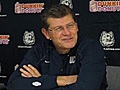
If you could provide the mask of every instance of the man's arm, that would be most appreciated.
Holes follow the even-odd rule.
[[[94,90],[99,90],[101,83],[104,77],[105,72],[105,68],[104,53],[102,49],[99,44],[95,42],[90,42],[92,43],[88,44],[84,50],[84,54],[83,58],[81,62],[81,66],[78,77],[77,79],[77,75],[73,76],[57,76],[57,85],[60,87],[55,87],[55,88],[51,90],[91,90],[89,89]]]
[[[68,84],[68,85],[62,81],[63,83],[64,84],[60,84],[60,87],[58,86],[60,81],[59,80],[64,80],[66,80],[60,77],[59,79],[57,76],[54,76],[42,75],[36,78],[34,77],[28,78],[21,76],[21,73],[19,69],[17,69],[11,77],[8,83],[8,90],[14,90],[20,89],[29,90],[36,89],[36,88],[40,90],[72,90],[91,90],[99,90],[100,85],[103,79],[105,72],[105,65],[104,56],[102,48],[101,49],[99,44],[95,42],[91,42],[91,43],[87,45],[83,51],[84,53],[83,57],[80,63],[81,63],[81,67],[78,76],[77,81],[72,80],[74,81],[73,82]],[[30,62],[26,60],[23,61],[22,65],[28,65]],[[32,58],[31,58],[31,62],[33,62],[32,60],[36,60]],[[31,56],[34,57],[31,55],[28,55],[30,59]],[[59,81],[56,82],[56,79],[57,80]],[[67,78],[66,81],[68,80]],[[34,65],[35,67],[35,64]]]
[[[45,76],[40,74],[38,70],[34,67],[32,65],[28,64],[29,65],[23,65],[23,67],[18,70],[21,72],[19,77],[18,77],[17,76],[17,74],[12,74],[16,76],[13,76],[13,77],[17,77],[17,78],[15,78],[15,80],[12,80],[13,81],[15,82],[12,82],[11,83],[11,79],[8,85],[8,89],[6,90],[22,89],[26,90],[28,89],[30,90],[39,88],[39,90],[47,90],[45,89],[50,90],[54,88],[58,88],[57,87],[60,86],[65,86],[76,82],[77,78],[77,75],[63,76],[56,76],[58,78],[55,78],[55,81],[57,85],[58,86],[54,87],[56,86],[51,86],[53,81],[52,80],[53,77],[56,77],[54,76]],[[41,78],[46,78],[45,82],[47,82],[47,79],[49,83],[48,83],[45,85],[40,85],[43,84],[39,81],[42,81]],[[49,86],[50,83],[50,88]],[[14,79],[14,78],[11,78],[13,79]]]
[[[52,76],[44,75],[40,76],[41,74],[37,72],[36,73],[34,72],[36,74],[32,74],[34,73],[30,71],[31,72],[30,74],[26,73],[26,70],[25,69],[20,66],[22,65],[20,65],[17,70],[13,72],[13,73],[9,79],[7,86],[7,90],[32,90],[36,89],[43,90],[50,90],[50,89],[58,87],[57,83],[56,82],[56,78],[57,78],[56,76]],[[25,65],[28,65],[28,62],[24,60],[23,64],[24,62],[23,66],[26,67]],[[22,73],[21,72],[21,71],[25,73],[24,74]]]
[[[21,77],[22,76],[26,78],[31,78],[32,77],[37,78],[41,76],[40,72],[34,67],[33,66],[29,64],[30,65],[23,65],[23,68],[20,68],[21,73]],[[58,86],[65,86],[76,82],[77,78],[77,75],[70,75],[68,76],[57,76],[57,77],[56,81]]]
[[[67,76],[57,76],[57,82],[58,86],[64,86],[72,84],[76,82],[77,80],[77,76],[79,75],[71,75]]]
[[[105,69],[106,71],[105,66],[106,68],[104,57],[104,52],[102,48],[98,42],[94,41],[91,42],[82,48],[83,52],[82,50],[83,54],[82,52],[82,60],[80,62],[81,66],[78,76],[77,81],[75,83],[68,85],[67,85],[63,87],[54,88],[53,90],[100,90],[100,86],[104,78],[105,74]]]
[[[39,89],[39,90],[50,90],[54,88],[57,88],[59,84],[58,85],[56,81],[57,81],[57,76],[49,76],[44,74],[44,75],[41,75],[42,74],[37,71],[36,70],[39,70],[40,68],[38,67],[38,60],[40,60],[39,55],[42,55],[40,54],[41,52],[40,50],[41,50],[41,48],[40,49],[37,46],[32,48],[33,48],[28,51],[28,53],[25,56],[21,63],[15,72],[15,70],[9,79],[8,83],[7,83],[7,90],[18,90],[19,89],[19,90],[23,90],[24,89],[24,90],[33,90],[33,89]],[[35,74],[33,74],[33,72],[30,69],[28,69],[29,72],[30,72],[30,74],[28,73],[27,72],[23,73],[24,72],[24,70],[27,71],[27,69],[25,70],[25,68],[27,68],[28,67],[34,70],[33,70]],[[66,80],[63,79],[62,80],[66,81],[67,83],[69,83],[69,81],[67,81],[67,80],[69,80],[69,79],[67,79],[67,77],[66,77]],[[35,68],[32,68],[31,65],[33,65]],[[63,83],[63,85],[66,85]],[[37,50],[38,48],[39,50]],[[32,64],[30,65],[30,64]],[[36,68],[36,70],[35,69]],[[23,72],[21,73],[21,72]],[[69,77],[70,78],[70,76]],[[38,52],[39,51],[39,52]],[[30,70],[30,71],[29,70]],[[65,78],[65,77],[64,77]],[[59,82],[59,81],[58,81]]]

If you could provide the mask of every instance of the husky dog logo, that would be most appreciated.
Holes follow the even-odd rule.
[[[25,45],[33,45],[35,43],[35,39],[34,32],[32,31],[30,32],[26,31],[24,32],[23,41]]]
[[[108,32],[104,31],[101,33],[100,40],[101,45],[105,47],[105,46],[108,47],[113,46],[115,42],[115,40],[114,35],[112,31]]]
[[[60,0],[60,3],[63,4],[64,4],[68,6],[72,9],[73,7],[72,0]]]

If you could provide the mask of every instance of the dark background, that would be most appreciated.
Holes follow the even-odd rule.
[[[45,37],[41,34],[41,32],[40,13],[25,13],[17,14],[14,12],[15,8],[15,3],[17,2],[25,4],[28,3],[43,3],[45,4],[44,8],[48,6],[53,4],[60,3],[60,0],[0,0],[1,6],[1,10],[0,15],[8,15],[4,17],[0,17],[0,35],[10,35],[9,41],[10,40],[8,45],[2,44],[0,44],[0,56],[1,68],[0,79],[0,83],[4,83],[6,86],[9,77],[14,70],[15,65],[20,63],[24,55],[27,51],[27,50],[31,48],[18,48],[18,46],[27,46],[27,47],[35,45],[25,45],[25,43],[23,41],[24,32],[26,31],[30,32],[32,31],[34,32],[35,40],[35,44],[38,43],[45,41]],[[110,48],[118,48],[120,49],[120,12],[90,12],[89,9],[89,1],[91,0],[72,0],[73,8],[74,11],[77,15],[77,19],[79,24],[80,34],[81,32],[84,36],[92,38],[99,41],[102,31],[110,32],[111,31],[114,33],[115,43],[112,47],[109,47]],[[107,65],[112,66],[120,66],[120,50],[109,50],[105,50],[106,60]],[[105,47],[103,46],[103,48],[109,48],[107,47]]]

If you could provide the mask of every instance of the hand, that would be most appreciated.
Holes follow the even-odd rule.
[[[70,75],[68,76],[58,76],[57,78],[57,82],[58,86],[65,86],[76,82],[77,80],[78,75]]]
[[[23,68],[20,68],[21,76],[29,78],[32,77],[36,77],[36,78],[41,76],[40,72],[34,67],[32,65],[28,64],[29,65],[23,65]]]

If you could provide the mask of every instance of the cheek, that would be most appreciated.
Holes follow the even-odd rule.
[[[78,32],[78,28],[76,28],[76,32]]]
[[[77,35],[78,31],[78,29],[76,30],[71,32],[72,35]]]
[[[61,35],[57,34],[53,33],[55,34],[51,34],[50,37],[53,41],[56,41],[60,39]]]

